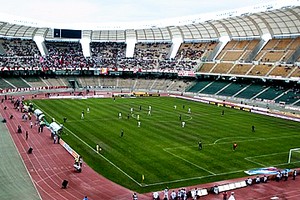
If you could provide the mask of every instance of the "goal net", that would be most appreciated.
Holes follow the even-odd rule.
[[[290,149],[289,153],[288,162],[289,163],[295,162],[299,162],[300,160],[300,148],[292,148],[294,149]]]

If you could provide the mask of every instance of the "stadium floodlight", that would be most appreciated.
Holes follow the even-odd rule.
[[[293,162],[294,161],[300,161],[300,148],[292,148],[294,149],[290,149],[289,153],[288,162],[289,163]]]

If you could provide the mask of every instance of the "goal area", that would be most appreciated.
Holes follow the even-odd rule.
[[[300,148],[292,148],[294,149],[290,149],[288,159],[288,163],[299,162],[300,160]]]

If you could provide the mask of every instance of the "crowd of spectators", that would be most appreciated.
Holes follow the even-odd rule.
[[[91,57],[84,57],[81,45],[78,41],[45,41],[46,52],[46,56],[41,56],[40,52],[36,44],[33,40],[17,39],[10,38],[12,39],[0,39],[0,67],[6,67],[10,68],[15,67],[38,67],[43,70],[53,67],[57,69],[68,68],[68,69],[93,67],[96,68],[120,68],[132,70],[152,70],[156,69],[171,70],[193,70],[197,65],[196,57],[191,57],[192,53],[184,54],[189,56],[175,59],[168,59],[168,56],[171,50],[171,43],[137,43],[134,52],[133,57],[127,58],[126,55],[126,42],[92,42],[90,45]]]
[[[182,43],[175,57],[171,59],[169,58],[171,51],[172,44],[168,42],[150,42],[144,43],[140,42],[136,43],[135,48],[133,53],[133,57],[126,57],[126,42],[90,42],[90,57],[84,57],[80,41],[45,41],[46,56],[42,56],[35,42],[29,39],[2,38],[0,41],[0,67],[5,67],[9,68],[18,67],[38,67],[42,70],[49,68],[63,69],[86,68],[121,68],[134,71],[145,70],[186,71],[195,71],[199,65],[201,60],[203,61],[207,59],[217,45],[217,42],[186,42]]]
[[[40,53],[35,42],[33,40],[23,39],[1,38],[0,41],[0,67],[9,67],[7,68],[16,67],[36,67],[38,64],[38,58],[40,57]]]
[[[121,60],[125,58],[126,52],[126,45],[124,42],[120,43],[112,42],[93,42],[90,44],[91,54],[91,55],[97,66],[108,67],[116,67]]]
[[[217,43],[218,42],[200,42],[202,43],[196,42],[186,42],[182,43],[175,57],[176,60],[183,60],[181,59],[190,60],[194,60],[205,59],[213,50],[216,47]]]
[[[84,67],[93,66],[93,62],[90,61],[90,59],[85,58],[83,54],[81,44],[78,42],[63,42],[45,41],[45,45],[47,49],[48,53],[47,55],[41,58],[40,57],[40,61],[41,67],[46,68],[52,67],[59,68],[73,68]]]

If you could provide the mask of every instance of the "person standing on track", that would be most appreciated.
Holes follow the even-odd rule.
[[[84,200],[88,200],[88,197],[86,196],[82,199]]]

